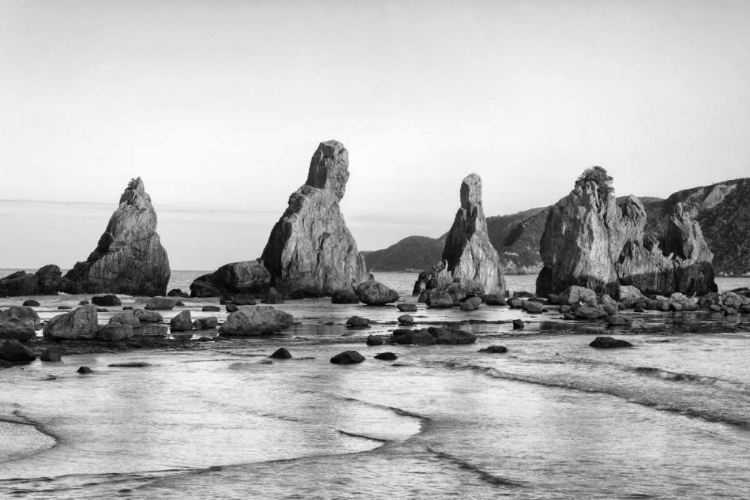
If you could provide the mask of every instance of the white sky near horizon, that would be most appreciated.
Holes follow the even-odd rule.
[[[159,232],[173,269],[213,270],[224,263],[258,258],[291,193],[305,182],[310,159],[319,142],[336,138],[350,150],[350,177],[341,211],[361,250],[380,250],[409,235],[439,236],[449,229],[459,202],[460,181],[472,171],[482,176],[485,215],[502,215],[554,203],[569,192],[577,176],[588,166],[601,165],[614,177],[617,195],[666,196],[679,190],[750,175],[750,2],[744,1],[372,1],[20,1],[0,1],[0,268],[36,268],[52,262],[66,269],[92,252],[130,178],[141,176],[159,217]]]

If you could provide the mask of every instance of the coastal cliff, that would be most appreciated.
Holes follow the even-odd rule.
[[[643,205],[635,196],[629,196],[619,207],[612,191],[611,180],[599,166],[588,170],[579,178],[570,194],[553,206],[548,217],[540,245],[540,252],[544,266],[537,279],[537,295],[558,294],[570,286],[582,286],[603,294],[617,295],[620,285],[633,285],[644,293],[668,295],[677,292],[685,294],[704,294],[715,290],[711,253],[704,239],[699,225],[677,204],[670,220],[663,251],[653,238],[643,238],[648,216]]]

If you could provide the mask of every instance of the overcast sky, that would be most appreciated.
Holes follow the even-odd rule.
[[[225,263],[259,256],[291,193],[305,182],[310,158],[320,141],[337,139],[350,151],[350,179],[341,208],[361,250],[384,248],[409,235],[438,236],[449,229],[458,206],[460,181],[472,171],[482,176],[485,214],[498,215],[551,204],[568,193],[580,172],[591,165],[603,165],[615,179],[616,193],[664,197],[677,190],[750,175],[750,1],[732,1],[386,1],[28,1],[0,1],[0,267],[36,267],[53,262],[66,269],[92,252],[129,179],[141,175],[159,216],[159,232],[174,269],[213,269]]]

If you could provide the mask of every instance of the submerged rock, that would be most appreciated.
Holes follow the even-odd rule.
[[[230,314],[225,322],[219,330],[222,335],[255,335],[271,333],[281,331],[290,327],[293,323],[293,316],[283,311],[278,310],[269,305],[260,305],[256,306],[242,306],[237,311]]]
[[[285,348],[279,348],[272,354],[268,357],[275,359],[291,359],[292,357],[291,353]]]
[[[348,365],[349,364],[357,364],[363,362],[365,359],[361,354],[356,351],[345,351],[331,358],[330,362],[334,364]]]
[[[320,144],[312,157],[306,183],[290,196],[288,207],[272,231],[261,258],[272,277],[272,285],[285,295],[289,295],[298,290],[314,291],[321,295],[331,295],[335,290],[348,288],[367,279],[366,261],[358,251],[356,242],[347,227],[340,211],[339,202],[343,198],[349,175],[348,151],[338,141],[328,141]]]
[[[64,292],[77,294],[104,292],[146,296],[164,295],[171,275],[167,253],[161,244],[159,236],[156,232],[157,217],[149,196],[145,191],[143,181],[138,177],[130,182],[120,198],[119,206],[112,216],[95,249],[85,262],[78,262],[65,276],[63,282]]]
[[[489,347],[481,349],[477,352],[496,354],[505,353],[509,352],[507,348],[503,346],[489,346]]]
[[[427,329],[418,330],[398,329],[393,331],[392,339],[393,343],[405,345],[411,344],[418,345],[433,345],[437,343],[437,341],[435,337],[429,333]]]
[[[374,356],[375,359],[386,361],[393,361],[397,359],[398,359],[398,355],[392,352],[383,352],[385,353],[380,353]]]
[[[629,347],[633,345],[626,341],[619,339],[615,339],[611,337],[598,337],[588,345],[592,347],[599,348],[612,348]]]
[[[365,327],[369,326],[372,322],[371,320],[357,316],[351,316],[346,322],[347,326],[354,327]]]
[[[77,373],[82,374],[89,374],[93,373],[93,370],[90,368],[86,366],[81,366],[77,371]]]
[[[213,273],[208,274],[198,277],[190,286],[190,297],[215,297],[239,295],[260,296],[267,291],[271,283],[271,273],[257,260],[230,263],[222,266]]]

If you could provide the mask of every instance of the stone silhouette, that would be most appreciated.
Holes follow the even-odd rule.
[[[64,276],[64,290],[68,293],[116,293],[147,296],[165,295],[170,275],[170,270],[167,252],[161,245],[159,236],[156,232],[157,217],[149,196],[145,191],[143,181],[139,177],[130,182],[120,198],[119,206],[113,214],[95,249],[85,262],[79,262]]]
[[[611,179],[599,166],[584,172],[569,195],[552,207],[541,239],[540,250],[544,266],[537,279],[537,294],[546,296],[552,293],[560,293],[570,286],[582,286],[603,294],[618,295],[619,285],[633,285],[643,293],[670,295],[675,292],[705,294],[715,288],[711,253],[702,235],[699,225],[678,205],[672,217],[662,250],[658,241],[651,237],[644,237],[644,228],[647,222],[646,210],[638,198],[629,195],[618,207],[611,185]]]
[[[348,152],[341,143],[334,140],[321,143],[313,155],[306,183],[290,196],[288,207],[273,229],[260,259],[271,274],[273,286],[284,295],[293,297],[332,295],[336,289],[347,289],[367,279],[367,272],[364,258],[358,251],[356,242],[347,227],[339,207],[349,177],[348,166]]]

